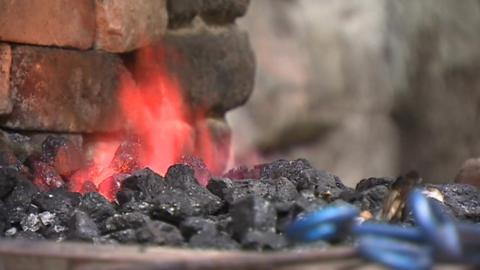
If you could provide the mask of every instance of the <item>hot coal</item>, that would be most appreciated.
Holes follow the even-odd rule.
[[[236,180],[245,179],[260,179],[263,165],[258,165],[251,168],[250,168],[246,166],[242,166],[229,170],[228,172],[223,175],[223,177]]]
[[[34,179],[33,181],[38,188],[44,191],[54,188],[58,188],[63,187],[65,183],[62,178],[57,172],[55,168],[44,162],[37,161],[33,163],[33,175]]]
[[[194,175],[195,177],[202,186],[206,186],[210,179],[211,179],[212,175],[203,160],[191,155],[186,155],[188,156],[183,156],[180,162],[182,164],[186,165],[190,167],[194,170]]]
[[[116,151],[112,160],[109,166],[114,169],[118,173],[129,173],[135,170],[140,168],[139,162],[140,158],[141,144],[134,140],[130,140],[122,143],[120,145]]]
[[[77,192],[81,192],[84,190],[89,190],[86,192],[97,191],[98,189],[94,182],[95,177],[100,173],[100,169],[94,164],[90,164],[73,173],[72,175],[68,177],[68,187],[70,191]],[[92,184],[94,187],[93,189]]]
[[[286,226],[301,215],[318,209],[330,203],[346,202],[354,205],[375,217],[379,216],[386,198],[396,191],[411,188],[410,182],[404,185],[389,178],[368,178],[360,181],[355,189],[344,186],[339,178],[328,172],[313,168],[307,161],[302,159],[290,161],[281,160],[248,168],[244,167],[233,169],[222,176],[213,176],[202,161],[191,156],[183,157],[181,164],[171,165],[164,177],[147,168],[139,168],[138,157],[140,146],[137,142],[131,141],[121,144],[108,168],[100,168],[93,164],[79,169],[67,162],[75,146],[63,138],[49,137],[43,145],[42,153],[30,156],[23,164],[10,153],[0,157],[0,232],[6,237],[19,239],[60,241],[67,240],[100,243],[120,243],[152,245],[184,246],[198,248],[268,250],[276,250],[296,247],[284,237]],[[475,187],[463,184],[433,185],[441,193],[444,204],[449,212],[461,219],[480,222],[480,191]],[[400,222],[409,222],[407,218]]]
[[[45,140],[42,145],[42,160],[53,167],[54,167],[58,174],[64,176],[68,176],[77,170],[80,169],[83,164],[83,155],[80,149],[73,142],[68,139],[64,137],[59,136],[55,136],[49,135]]]
[[[82,185],[79,191],[81,194],[85,194],[93,192],[98,192],[98,189],[96,185],[91,181],[85,181]]]
[[[121,173],[117,173],[110,176],[105,179],[99,184],[97,188],[98,192],[102,194],[102,195],[110,200],[114,200],[124,180],[128,178],[130,176],[129,174]],[[86,188],[85,187],[85,183],[83,187],[82,189]]]

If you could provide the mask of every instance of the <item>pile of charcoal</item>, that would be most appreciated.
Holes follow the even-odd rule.
[[[287,226],[297,217],[331,203],[351,203],[375,218],[383,212],[385,198],[394,191],[401,195],[402,179],[372,178],[361,180],[355,189],[344,186],[339,178],[327,172],[315,169],[306,160],[300,159],[292,161],[280,160],[250,168],[242,167],[232,170],[221,176],[212,176],[202,161],[193,157],[185,157],[180,164],[171,165],[164,177],[147,168],[136,168],[130,172],[122,171],[121,176],[111,176],[119,181],[114,201],[108,200],[93,187],[89,190],[83,187],[81,192],[72,192],[69,186],[69,175],[75,175],[72,165],[78,164],[68,156],[70,142],[51,136],[44,143],[43,151],[40,155],[26,158],[22,163],[10,152],[2,151],[0,163],[0,231],[5,238],[36,240],[71,241],[84,241],[96,243],[118,243],[222,249],[275,250],[295,248],[295,244],[288,241],[284,234]],[[480,222],[480,194],[474,186],[456,184],[429,186],[439,192],[444,203],[457,218]],[[208,177],[208,184],[204,187],[198,179]]]

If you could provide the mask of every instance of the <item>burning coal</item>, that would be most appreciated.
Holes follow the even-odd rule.
[[[125,141],[120,145],[114,143],[98,146],[94,151],[92,165],[73,176],[71,181],[72,191],[84,192],[96,187],[100,193],[112,200],[123,178],[116,175],[127,175],[137,169],[147,167],[161,174],[165,174],[169,166],[181,161],[181,157],[187,155],[196,155],[206,162],[206,166],[212,171],[219,171],[214,166],[214,156],[209,132],[206,127],[195,126],[204,119],[204,112],[189,108],[183,97],[180,85],[173,74],[169,72],[165,65],[165,51],[160,48],[146,48],[139,51],[136,56],[133,67],[133,72],[135,76],[135,84],[124,75],[119,93],[119,101],[128,131],[121,135],[120,141]],[[207,184],[208,179],[200,177],[203,185]]]

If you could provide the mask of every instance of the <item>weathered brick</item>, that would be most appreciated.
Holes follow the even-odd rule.
[[[13,49],[10,88],[13,93],[13,108],[12,113],[1,120],[0,126],[22,130],[44,130],[60,132],[78,132],[111,131],[118,128],[119,124],[112,116],[117,115],[119,110],[116,97],[120,80],[120,74],[126,74],[121,61],[116,55],[95,51],[80,52],[71,50],[29,46],[18,46]]]
[[[86,49],[92,46],[95,33],[95,13],[93,0],[57,0],[53,1],[49,0],[36,0],[22,1],[0,0],[0,40],[39,45],[51,45],[63,47],[73,47],[82,49]]]
[[[123,52],[130,51],[157,40],[164,34],[168,22],[166,4],[166,0],[124,0],[120,1],[112,0],[96,0],[96,18],[97,32],[95,46],[100,49],[111,52]]]
[[[169,31],[161,44],[168,51],[166,61],[170,71],[179,78],[185,98],[192,105],[194,109],[198,109],[219,115],[246,102],[253,88],[255,71],[255,59],[246,33],[237,29],[234,25],[230,27],[212,29],[203,27],[199,27],[192,31]]]
[[[9,82],[10,78],[11,54],[11,48],[9,45],[0,43],[0,114],[3,114],[11,112],[12,106],[10,95],[10,91]]]

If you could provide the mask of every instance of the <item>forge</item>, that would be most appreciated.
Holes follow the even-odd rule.
[[[14,1],[0,0],[0,269],[57,269],[61,270],[154,269],[300,269],[364,268],[373,265],[358,256],[353,238],[345,227],[341,237],[310,243],[296,240],[289,228],[298,220],[304,219],[319,209],[349,205],[360,211],[354,224],[388,222],[411,228],[416,223],[407,205],[407,194],[419,186],[428,192],[429,200],[436,200],[450,217],[463,222],[480,223],[480,193],[476,187],[462,183],[423,184],[419,175],[413,172],[401,177],[372,177],[360,180],[355,187],[346,186],[335,173],[316,168],[306,159],[278,160],[247,166],[240,164],[231,167],[231,130],[225,118],[227,112],[246,103],[253,90],[256,67],[255,56],[246,32],[235,23],[245,14],[251,1],[245,0],[100,0],[54,1],[46,0]]]

